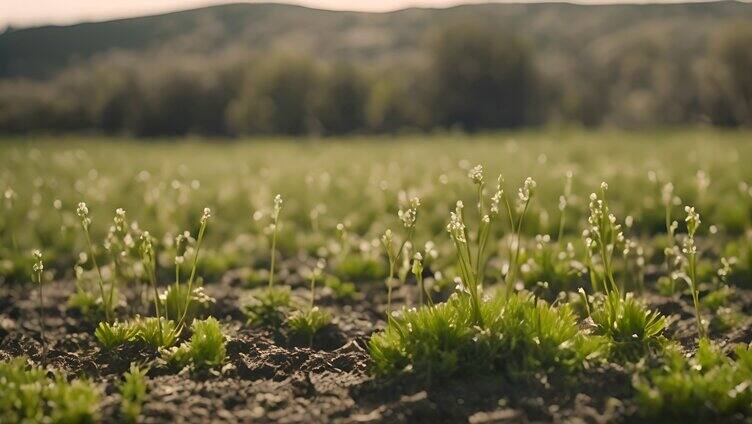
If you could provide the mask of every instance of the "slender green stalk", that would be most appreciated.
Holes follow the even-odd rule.
[[[696,323],[698,327],[699,338],[706,338],[707,336],[701,316],[700,308],[699,303],[699,292],[697,284],[696,269],[696,255],[692,253],[689,257],[689,276],[691,283],[691,290],[696,317]]]
[[[322,274],[325,267],[325,261],[320,258],[316,265],[311,274],[311,281],[310,285],[311,295],[309,307],[309,311],[312,311],[314,308],[316,295],[315,294],[316,281],[318,277]]]
[[[85,234],[90,257],[92,262],[97,272],[98,278],[98,285],[105,310],[105,314],[107,322],[111,322],[112,318],[110,310],[111,310],[108,298],[105,296],[105,292],[103,278],[101,270],[96,259],[95,251],[94,251],[89,232],[87,227],[85,227]]]
[[[387,318],[390,319],[391,317],[391,306],[392,292],[392,288],[394,277],[394,264],[390,259],[389,268],[389,274],[387,280],[387,308],[386,310],[387,314]]]
[[[162,316],[160,312],[160,306],[159,297],[156,279],[156,271],[155,256],[150,234],[146,230],[141,237],[141,247],[142,261],[145,266],[149,281],[154,293],[154,303],[160,336],[160,344],[164,344],[162,324]]]
[[[566,219],[566,210],[569,202],[569,198],[571,194],[572,182],[572,171],[568,171],[566,175],[566,180],[563,194],[559,199],[559,204],[560,216],[557,237],[557,244],[560,252],[563,248],[563,236]]]
[[[275,220],[274,227],[272,233],[271,256],[268,284],[270,291],[274,282],[275,263],[276,255],[276,251],[277,229],[277,224]]]
[[[699,213],[695,211],[694,207],[684,206],[687,216],[685,220],[687,224],[688,234],[684,245],[683,252],[686,256],[687,260],[687,267],[689,283],[693,301],[698,329],[698,334],[700,339],[706,338],[707,334],[701,316],[699,301],[699,290],[697,278],[697,249],[695,243],[694,236],[698,227],[701,222]]]
[[[97,272],[98,278],[98,285],[103,304],[105,311],[105,318],[107,322],[112,322],[112,306],[105,295],[104,282],[101,270],[97,262],[95,253],[89,231],[89,227],[91,223],[91,220],[88,215],[89,211],[87,205],[83,202],[78,204],[77,213],[81,221],[81,225],[84,232],[91,261]]]
[[[47,356],[47,348],[45,334],[44,305],[44,300],[43,285],[44,281],[43,276],[44,265],[42,259],[42,254],[40,250],[34,250],[32,253],[35,262],[33,266],[33,273],[32,275],[36,277],[36,282],[39,286],[39,313],[40,333],[40,337],[42,345],[42,355],[44,362],[46,362]]]
[[[416,252],[413,259],[412,271],[416,278],[417,284],[419,291],[419,303],[421,306],[425,304],[425,298],[431,303],[431,299],[429,294],[425,288],[423,276],[423,256],[418,252]]]
[[[382,238],[382,243],[387,253],[389,268],[389,273],[387,279],[387,293],[388,297],[387,302],[387,315],[391,317],[391,301],[393,285],[395,278],[395,271],[396,265],[404,252],[406,244],[412,240],[413,230],[411,227],[408,231],[407,235],[396,252],[393,250],[391,230],[388,230]]]
[[[517,226],[515,233],[515,250],[513,259],[510,265],[511,268],[509,272],[511,276],[508,281],[506,287],[506,292],[507,296],[511,294],[513,285],[517,276],[518,263],[521,245],[521,230],[523,221],[530,202],[529,198],[525,201],[523,209],[518,221]]]
[[[394,281],[395,267],[405,251],[405,247],[409,241],[411,244],[414,233],[418,214],[418,208],[420,205],[420,198],[414,197],[409,200],[409,207],[405,210],[399,209],[398,216],[407,232],[397,251],[394,250],[393,238],[391,229],[387,229],[381,239],[382,246],[387,255],[389,266],[389,273],[386,280],[387,288],[387,306],[386,311],[387,319],[391,321],[391,308],[392,286]]]
[[[268,289],[271,291],[274,282],[274,278],[276,254],[276,245],[278,229],[279,219],[279,215],[281,211],[283,201],[281,197],[278,193],[274,199],[274,207],[272,215],[272,232],[271,255],[269,276],[268,285]]]
[[[184,307],[176,326],[176,328],[180,328],[183,324],[191,303],[193,296],[193,285],[196,273],[200,249],[202,245],[208,221],[211,216],[211,210],[208,208],[204,208],[203,214],[200,221],[199,231],[196,242],[196,247],[191,270],[187,286],[187,295]]]
[[[671,204],[673,197],[673,186],[671,183],[667,183],[662,189],[662,198],[665,210],[665,223],[668,240],[668,244],[664,252],[665,263],[670,285],[670,289],[672,294],[676,292],[674,273],[671,259],[673,255],[675,243],[675,233],[676,225],[672,222],[671,208]]]

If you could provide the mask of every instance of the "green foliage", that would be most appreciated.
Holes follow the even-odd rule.
[[[95,314],[100,311],[98,300],[90,291],[79,289],[77,288],[76,292],[71,294],[68,299],[68,306],[73,309],[80,311],[82,315],[95,318]]]
[[[348,282],[343,282],[340,278],[330,275],[325,277],[323,282],[324,286],[331,290],[333,297],[340,300],[353,300],[356,296],[358,292],[355,284]]]
[[[613,356],[617,359],[635,361],[650,351],[660,348],[665,342],[662,333],[666,325],[665,318],[658,312],[649,310],[629,293],[622,298],[618,291],[613,291],[602,297],[598,297],[592,305],[583,290],[580,293],[595,327],[595,334],[605,336],[610,343]]]
[[[336,264],[334,272],[338,277],[348,281],[373,281],[381,279],[385,277],[386,271],[382,263],[373,259],[359,255],[352,254],[343,258]]]
[[[173,345],[177,340],[178,335],[178,330],[174,321],[162,318],[152,317],[143,318],[138,317],[130,324],[137,330],[137,337],[148,345],[154,348],[167,348]]]
[[[742,325],[749,321],[749,317],[740,312],[734,308],[726,307],[718,308],[710,321],[709,326],[710,330],[717,333],[721,333],[729,331],[735,328],[741,328]]]
[[[181,369],[190,364],[192,359],[192,353],[190,343],[182,343],[181,345],[166,349],[161,351],[161,356],[167,365],[172,368]]]
[[[536,74],[530,49],[517,37],[509,33],[501,33],[492,26],[476,22],[456,24],[443,30],[435,40],[431,55],[430,77],[434,112],[437,125],[448,127],[455,125],[471,131],[486,128],[504,128],[520,126],[531,123],[531,104],[536,97]],[[473,101],[467,102],[468,97]]]
[[[366,107],[369,94],[369,82],[363,74],[362,70],[350,64],[335,63],[325,75],[321,84],[319,100],[316,105],[316,113],[325,134],[346,134],[361,130],[366,127]]]
[[[103,321],[97,327],[94,334],[96,338],[106,350],[111,350],[114,348],[137,339],[141,340],[148,345],[156,349],[161,347],[166,348],[172,346],[176,341],[179,334],[174,321],[162,318],[150,317],[145,318],[137,317],[135,319],[124,322],[117,322],[110,324]]]
[[[95,330],[94,336],[104,348],[106,350],[111,350],[126,343],[134,340],[139,333],[139,329],[131,323],[127,322],[115,322],[111,324],[102,320]]]
[[[251,297],[249,303],[244,306],[244,311],[250,324],[278,328],[283,322],[291,304],[290,295],[290,291],[288,287],[272,287],[270,288],[257,290],[255,294]]]
[[[75,380],[68,382],[61,374],[55,374],[51,380],[44,369],[34,367],[28,368],[24,358],[16,358],[12,360],[0,362],[0,417],[0,421],[10,423],[22,422],[81,423],[93,423],[98,421],[99,392],[93,384],[85,380]]]
[[[752,411],[752,388],[750,384],[752,377],[752,350],[746,347],[738,347],[735,351],[736,360],[729,358],[721,350],[706,339],[701,339],[699,347],[694,356],[687,359],[678,348],[667,349],[663,366],[648,368],[635,378],[633,384],[637,391],[635,399],[639,406],[640,413],[653,419],[677,421],[686,420],[694,422],[701,421],[710,422],[732,417],[736,413],[747,417]]]
[[[77,267],[76,272],[76,290],[69,297],[67,302],[69,307],[79,311],[89,322],[97,322],[105,319],[106,315],[105,303],[97,289],[97,281],[96,272],[85,272],[83,268]],[[111,291],[106,295],[112,297],[113,304],[117,304],[120,298],[120,294],[117,287],[111,287]]]
[[[192,334],[190,340],[182,343],[181,345],[162,350],[162,359],[170,366],[176,368],[182,368],[190,364],[198,369],[215,367],[223,364],[226,356],[225,337],[222,332],[220,324],[215,318],[210,317],[204,320],[194,320],[191,327]]]
[[[305,338],[311,344],[314,337],[320,330],[331,322],[332,318],[330,313],[317,307],[313,307],[305,311],[299,310],[292,313],[285,322],[287,326],[293,334]]]
[[[254,72],[248,72],[242,83],[240,93],[227,107],[228,124],[232,133],[241,134],[269,134],[273,133],[293,135],[299,135],[309,132],[315,115],[315,92],[321,79],[321,72],[314,62],[305,57],[291,57],[275,56],[263,61]]]
[[[571,372],[604,355],[604,340],[579,330],[575,314],[568,306],[554,307],[529,295],[513,294],[509,298],[499,297],[480,303],[483,325],[476,325],[470,295],[463,293],[453,296],[445,303],[402,311],[401,315],[391,319],[385,331],[372,336],[369,346],[374,372],[380,375],[410,370],[421,375],[433,376],[470,375],[491,371],[499,371],[514,375],[557,369]]]
[[[585,271],[584,265],[574,259],[574,251],[571,247],[561,252],[555,245],[551,244],[549,236],[537,236],[535,247],[521,256],[520,261],[522,265],[520,275],[526,287],[532,288],[539,282],[547,282],[546,293],[551,297],[555,297],[560,291],[576,291],[579,278]]]
[[[219,322],[212,316],[202,321],[194,320],[191,329],[193,333],[190,340],[191,359],[196,367],[201,368],[218,366],[223,364],[226,355],[225,342],[225,338],[222,332]]]
[[[209,307],[215,300],[204,292],[203,287],[199,286],[193,288],[192,293],[189,300],[187,284],[172,284],[161,297],[161,301],[167,317],[172,317],[179,320],[185,310],[184,322],[190,322]],[[185,305],[189,305],[186,312]]]
[[[54,405],[51,415],[53,423],[93,423],[97,421],[99,400],[99,392],[90,382],[83,380],[75,380],[69,383],[66,379],[58,375],[49,395],[48,403]]]
[[[129,371],[124,374],[124,379],[119,388],[122,400],[121,401],[120,412],[125,422],[133,423],[137,422],[141,413],[142,405],[146,397],[147,389],[147,384],[146,369],[140,367],[134,363],[132,363]]]
[[[707,120],[720,126],[750,125],[749,46],[751,9],[743,2],[689,7],[661,5],[620,6],[617,14],[610,6],[582,8],[572,4],[549,4],[528,8],[512,5],[464,6],[460,14],[450,10],[403,11],[385,16],[362,14],[356,20],[346,13],[291,9],[277,5],[224,5],[213,10],[184,12],[182,24],[175,25],[172,16],[137,18],[124,22],[45,29],[28,29],[0,34],[0,133],[89,130],[150,136],[197,134],[339,134],[368,131],[385,132],[455,126],[471,130],[537,124],[542,121],[580,125],[663,126]],[[308,23],[286,33],[274,30],[289,24],[291,18]],[[233,41],[253,38],[253,45],[241,50]],[[171,50],[169,57],[158,58],[149,53],[155,50]],[[206,31],[214,31],[211,41],[185,44],[185,40],[205,40]],[[196,24],[208,13],[217,25]],[[549,15],[567,17],[542,25]],[[578,50],[598,39],[586,55]],[[284,45],[285,56],[268,52]],[[574,30],[567,22],[583,23]],[[619,27],[618,35],[608,31]]]

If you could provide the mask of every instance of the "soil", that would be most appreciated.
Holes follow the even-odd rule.
[[[33,362],[66,371],[71,376],[86,376],[101,385],[104,395],[100,410],[103,422],[117,422],[120,403],[117,385],[131,362],[150,364],[148,394],[142,410],[142,419],[144,423],[191,422],[340,422],[345,423],[390,422],[463,422],[480,423],[503,422],[581,422],[585,423],[642,422],[631,400],[633,393],[630,372],[623,367],[611,364],[586,370],[574,376],[538,375],[522,380],[509,380],[501,375],[461,377],[446,381],[421,381],[411,377],[375,378],[369,372],[368,339],[373,332],[383,328],[384,289],[380,283],[359,285],[362,298],[351,302],[337,301],[324,291],[317,303],[331,310],[335,321],[309,346],[284,334],[247,326],[241,307],[249,291],[232,277],[205,286],[207,294],[217,299],[209,313],[222,321],[227,338],[227,363],[219,370],[198,372],[188,370],[176,371],[159,364],[156,351],[134,342],[108,353],[102,351],[93,336],[94,324],[66,306],[67,297],[75,289],[72,282],[58,282],[46,285],[44,316],[47,353],[44,357],[40,340],[38,291],[36,287],[0,287],[0,361],[24,354]],[[691,352],[695,338],[694,315],[689,299],[664,297],[649,293],[644,297],[650,305],[671,317],[667,336],[678,340]],[[748,324],[711,337],[723,345],[752,342],[752,326]],[[752,292],[738,290],[734,300],[746,314],[752,311]],[[403,304],[410,293],[403,289],[395,292],[395,305]],[[294,283],[296,294],[308,296],[302,282]]]

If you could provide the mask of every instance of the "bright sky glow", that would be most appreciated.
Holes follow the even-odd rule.
[[[32,26],[48,24],[68,24],[86,21],[96,21],[160,13],[231,2],[239,0],[0,0],[0,29],[10,25],[17,26]],[[478,1],[462,0],[298,0],[288,2],[311,7],[338,10],[387,11],[416,6],[427,7],[445,7],[465,3],[473,3]],[[644,2],[640,0],[620,0],[582,0],[576,2],[583,3]]]

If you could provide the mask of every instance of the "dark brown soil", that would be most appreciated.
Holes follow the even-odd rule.
[[[45,286],[45,318],[47,353],[44,357],[40,340],[38,289],[31,287],[0,287],[0,361],[23,354],[34,362],[65,371],[72,375],[87,376],[100,384],[105,394],[101,410],[103,422],[117,422],[120,401],[117,384],[132,361],[150,365],[149,391],[142,413],[143,422],[390,422],[466,422],[479,423],[502,422],[574,422],[595,423],[640,421],[630,400],[632,396],[631,373],[623,367],[610,364],[587,370],[575,376],[538,375],[512,381],[498,374],[427,382],[406,376],[378,379],[370,375],[367,342],[372,333],[382,328],[383,290],[380,284],[368,284],[358,287],[365,296],[356,302],[338,302],[325,293],[319,301],[333,312],[334,322],[308,346],[285,335],[245,325],[241,306],[248,291],[230,277],[221,282],[207,285],[206,291],[218,300],[209,313],[223,322],[227,336],[227,362],[220,370],[197,372],[171,370],[157,361],[157,352],[135,342],[109,353],[102,351],[93,336],[94,325],[65,304],[74,284],[61,282]],[[667,336],[680,341],[688,350],[692,349],[696,332],[691,304],[685,299],[647,295],[645,300],[671,318]],[[752,342],[752,326],[747,324],[712,337],[722,344]],[[752,293],[739,291],[735,300],[745,312],[752,310]],[[409,293],[397,291],[396,303],[402,302]],[[298,289],[302,297],[308,293]]]

